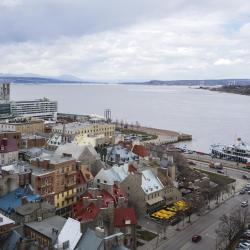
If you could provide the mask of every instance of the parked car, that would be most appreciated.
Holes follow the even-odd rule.
[[[192,242],[196,242],[195,243],[199,242],[202,238],[200,235],[193,235],[192,238]]]
[[[245,249],[250,249],[242,243],[239,243],[237,247],[236,248],[237,250],[241,250],[242,248],[242,250]]]
[[[241,207],[247,207],[248,206],[248,202],[247,201],[243,201],[242,203],[241,201]]]
[[[245,190],[243,189],[241,190],[240,190],[239,194],[245,194]]]
[[[248,180],[250,178],[246,175],[242,175],[242,178]]]
[[[224,171],[222,170],[217,170],[217,173],[224,174]]]

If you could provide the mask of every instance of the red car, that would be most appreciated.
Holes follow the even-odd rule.
[[[195,243],[200,241],[202,238],[200,235],[196,235],[192,236],[192,242],[196,242]]]

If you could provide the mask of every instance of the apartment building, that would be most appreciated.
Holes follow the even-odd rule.
[[[15,140],[14,139],[10,139],[8,140],[7,138],[3,138],[0,142],[0,165],[7,165],[16,162],[18,159],[18,148]]]
[[[57,102],[55,101],[51,101],[47,98],[43,98],[43,99],[28,101],[14,101],[10,102],[10,114],[15,117],[33,117],[38,119],[51,120],[56,120],[57,116]]]
[[[69,142],[75,139],[76,136],[76,141],[81,141],[81,137],[83,137],[83,141],[85,140],[86,136],[91,136],[104,135],[104,143],[112,143],[114,142],[115,134],[115,125],[110,123],[101,122],[95,123],[87,122],[83,123],[79,122],[72,122],[74,123],[63,124],[59,124],[55,126],[51,129],[54,134],[59,134],[63,135],[63,136],[62,140],[65,142]]]
[[[34,177],[32,184],[38,192],[40,194],[55,205],[57,210],[57,214],[70,216],[72,208],[71,209],[72,204],[76,201],[77,190],[76,183],[77,185],[76,178],[77,173],[76,168],[76,160],[69,156],[57,155],[42,155],[41,156],[31,160],[31,164],[37,168],[35,169],[40,169],[40,172],[33,172],[32,174]]]
[[[14,132],[18,132],[24,134],[29,134],[43,132],[44,130],[44,121],[42,120],[34,120],[20,119],[11,120],[1,121],[0,122],[0,131],[3,132],[9,131]]]

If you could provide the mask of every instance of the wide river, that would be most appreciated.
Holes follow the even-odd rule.
[[[138,120],[141,125],[189,133],[193,135],[193,141],[187,145],[188,147],[196,150],[208,152],[210,144],[218,142],[228,144],[234,143],[237,137],[241,137],[245,141],[250,143],[250,97],[233,94],[215,92],[191,88],[184,86],[150,86],[128,85],[63,85],[37,85],[13,84],[11,87],[11,100],[30,100],[45,97],[58,101],[58,112],[81,114],[99,114],[103,115],[104,109],[109,108],[112,110],[112,118],[134,123]]]

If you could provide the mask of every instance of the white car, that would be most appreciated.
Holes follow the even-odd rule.
[[[245,201],[241,202],[241,207],[247,207],[248,205],[248,201]]]

